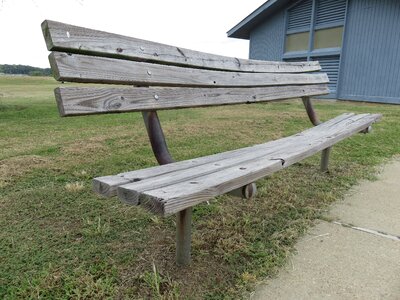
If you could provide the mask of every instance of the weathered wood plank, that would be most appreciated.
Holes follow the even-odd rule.
[[[320,66],[318,62],[314,61],[306,62],[282,62],[251,60],[241,59],[211,54],[158,43],[91,29],[75,26],[53,21],[47,20],[42,23],[43,34],[45,38],[48,50],[82,54],[86,54],[109,57],[120,58],[130,60],[154,62],[166,64],[182,65],[192,67],[232,71],[251,72],[265,72],[294,73],[314,71],[320,70]]]
[[[380,115],[366,115],[362,117],[354,116],[354,120],[346,119],[343,123],[336,126],[336,131],[331,131],[328,133],[321,132],[321,136],[317,140],[310,142],[307,136],[304,137],[308,143],[300,147],[295,143],[284,150],[261,157],[257,157],[251,160],[214,172],[214,173],[192,178],[185,181],[170,185],[152,189],[139,193],[132,188],[132,184],[127,185],[123,185],[118,188],[118,194],[123,201],[130,194],[138,194],[140,203],[154,212],[164,215],[169,215],[207,200],[215,196],[222,194],[259,179],[312,155],[358,132],[367,127],[380,118]]]
[[[243,148],[244,151],[233,153],[226,152],[218,157],[220,159],[207,161],[204,163],[199,163],[185,169],[172,170],[166,174],[161,172],[143,180],[137,180],[133,183],[124,185],[124,190],[134,189],[136,193],[128,193],[121,197],[127,202],[134,205],[139,204],[139,194],[150,189],[160,188],[206,175],[215,173],[226,168],[245,163],[250,161],[278,155],[285,152],[286,149],[292,149],[294,144],[296,151],[301,151],[301,149],[308,149],[309,145],[318,143],[322,136],[329,136],[339,129],[338,128],[326,126],[324,130],[316,129],[305,131],[301,134],[294,135],[290,137],[267,143],[251,147]],[[345,127],[357,120],[365,116],[354,116],[346,113],[339,126]],[[129,175],[126,175],[121,183],[125,184],[126,180]]]
[[[303,149],[308,149],[310,144],[317,144],[322,136],[328,136],[335,133],[339,128],[329,128],[325,126],[326,130],[312,130],[306,131],[302,134],[294,135],[290,137],[252,147],[244,148],[245,151],[233,153],[227,152],[219,156],[219,160],[210,160],[209,162],[199,163],[188,168],[171,171],[166,174],[155,174],[146,180],[137,180],[133,183],[124,185],[124,190],[134,189],[136,193],[128,193],[121,197],[127,202],[134,205],[139,204],[139,193],[152,189],[158,189],[202,176],[215,173],[221,170],[252,161],[285,153],[286,149],[292,149],[294,144],[297,152]],[[338,125],[345,127],[357,120],[358,116],[346,115],[342,122]],[[127,180],[126,176],[123,180]],[[346,117],[348,120],[346,123]]]
[[[152,87],[147,88],[139,87],[124,87],[120,88],[108,87],[63,87],[55,89],[55,93],[61,116],[69,116],[102,113],[108,113],[151,110],[172,109],[192,107],[199,107],[231,104],[252,103],[287,99],[300,97],[321,95],[330,93],[327,84],[316,85],[275,86],[256,88],[187,88],[177,87],[173,88],[159,87],[158,88]]]
[[[238,149],[216,154],[189,160],[177,162],[170,164],[159,166],[123,173],[117,175],[94,178],[93,183],[94,190],[98,193],[106,197],[116,196],[116,188],[120,185],[133,182],[137,182],[163,175],[192,168],[206,164],[215,162],[239,156],[243,157],[247,153],[254,153],[265,150],[265,149],[288,145],[299,138],[304,137],[305,140],[311,139],[315,136],[318,136],[320,131],[323,131],[328,134],[336,127],[332,124],[337,124],[353,117],[354,119],[354,113],[346,113],[327,121],[316,127],[311,128],[295,135],[283,138],[266,143]]]
[[[50,62],[55,78],[60,81],[105,83],[150,86],[178,86],[219,87],[239,87],[244,86],[248,87],[267,86],[308,84],[315,84],[328,83],[329,79],[325,73],[309,74],[256,73],[244,73],[197,69],[193,69],[171,66],[132,61],[126,61],[117,59],[100,57],[94,57],[82,55],[53,52],[49,57]]]
[[[304,137],[296,136],[290,143],[289,140],[281,140],[277,143],[264,144],[263,147],[254,148],[250,151],[248,150],[239,155],[227,155],[216,161],[198,165],[188,168],[162,175],[157,175],[147,180],[143,180],[124,185],[124,189],[120,191],[122,194],[125,190],[134,189],[136,193],[128,193],[122,196],[120,194],[120,198],[132,205],[136,205],[140,203],[139,194],[148,190],[157,189],[170,186],[170,185],[177,184],[183,181],[194,180],[200,176],[210,175],[224,169],[258,159],[277,153],[292,145],[296,139],[296,147],[304,147],[310,143],[309,139],[304,139]]]
[[[276,171],[269,164],[267,157],[241,166],[236,166],[229,170],[224,170],[212,176],[203,176],[189,182],[181,183],[174,186],[164,187],[165,188],[145,192],[141,194],[140,200],[145,207],[148,201],[153,202],[150,206],[157,209],[161,206],[164,216],[181,209],[195,205],[217,195],[225,193],[230,190],[231,186],[236,187],[241,185],[248,180],[251,182],[270,174]],[[319,143],[311,145],[307,151],[288,151],[288,153],[281,153],[278,157],[272,159],[274,160],[278,158],[283,161],[282,168],[289,166],[320,151],[328,145],[332,145],[337,142],[353,134],[358,133],[360,128],[365,128],[365,119],[363,124],[361,121],[354,122],[352,133],[347,128],[347,134],[343,132],[333,137],[327,137]],[[248,171],[248,177],[246,173],[237,179],[237,173],[240,170]],[[193,189],[193,183],[200,184]]]
[[[176,172],[180,172],[188,169],[192,169],[207,164],[212,164],[217,162],[240,157],[245,160],[247,153],[253,154],[264,153],[269,149],[274,149],[287,147],[291,144],[302,140],[307,141],[319,136],[319,132],[324,131],[327,135],[336,127],[332,124],[344,123],[348,118],[352,123],[354,118],[354,113],[346,113],[327,121],[316,127],[311,128],[295,135],[283,138],[266,143],[229,151],[189,160],[177,162],[170,164],[159,166],[123,173],[117,175],[111,176],[98,177],[93,180],[93,187],[96,192],[106,197],[115,196],[117,187],[123,184],[135,182],[141,183],[151,178],[152,181],[155,177],[166,175],[170,176]],[[136,200],[132,199],[129,201],[133,204]]]

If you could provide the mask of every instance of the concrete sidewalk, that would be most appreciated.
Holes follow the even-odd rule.
[[[377,181],[371,182],[364,182],[352,190],[346,199],[332,208],[329,214],[329,218],[332,222],[320,221],[296,246],[297,254],[292,257],[289,264],[282,270],[276,278],[267,281],[256,289],[251,299],[346,299],[400,299],[400,158],[385,166]]]

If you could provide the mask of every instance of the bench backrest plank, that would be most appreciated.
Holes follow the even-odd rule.
[[[127,61],[118,59],[99,57],[94,57],[83,55],[54,52],[50,56],[50,60],[52,68],[55,72],[56,79],[60,81],[104,83],[133,85],[166,86],[197,86],[201,87],[210,86],[214,86],[225,87],[229,86],[242,87],[300,84],[313,84],[328,83],[329,79],[325,73],[311,74],[265,73],[244,73],[197,69],[132,61]]]
[[[68,116],[92,114],[107,113],[113,113],[135,111],[158,110],[222,105],[263,102],[280,100],[298,97],[315,96],[330,92],[326,85],[314,85],[301,85],[279,86],[244,88],[193,88],[171,87],[70,87],[61,87],[56,89],[55,92],[57,102],[61,116]]]
[[[54,76],[57,80],[70,82],[125,85],[125,87],[75,87],[57,88],[55,92],[60,114],[64,116],[82,115],[86,114],[169,109],[259,102],[321,95],[330,93],[327,84],[329,80],[326,74],[313,72],[320,69],[319,62],[308,62],[296,63],[243,60],[199,52],[79,27],[46,20],[42,25],[43,31],[49,50],[54,50],[49,57]]]
[[[144,61],[201,68],[231,71],[252,72],[275,72],[286,73],[309,72],[321,70],[319,63],[314,61],[306,62],[282,62],[251,60],[241,59],[211,54],[153,42],[125,36],[71,25],[53,21],[47,20],[42,23],[42,28],[46,43],[49,51],[58,51],[81,54],[119,58],[138,61]]]

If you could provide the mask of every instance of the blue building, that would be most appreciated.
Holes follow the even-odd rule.
[[[400,0],[269,0],[227,32],[229,37],[250,40],[250,52],[249,57],[253,59],[287,61],[295,61],[318,60],[330,79],[331,98],[350,100],[400,104]]]

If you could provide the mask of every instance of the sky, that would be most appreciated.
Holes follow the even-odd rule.
[[[42,34],[40,25],[43,20],[47,19],[148,40],[199,51],[241,58],[248,58],[249,44],[247,40],[228,38],[226,32],[263,4],[266,0],[161,0],[0,0],[0,64],[24,64],[39,67],[49,67],[48,54]]]

